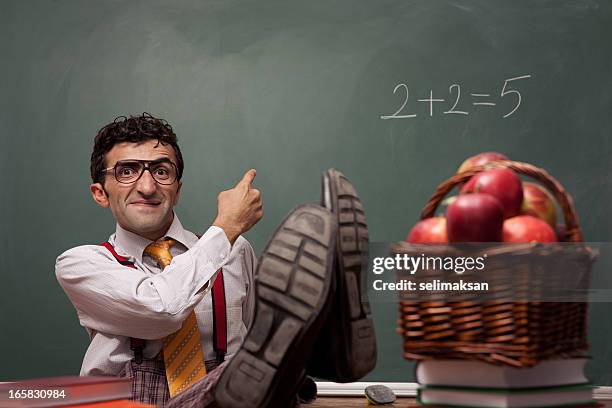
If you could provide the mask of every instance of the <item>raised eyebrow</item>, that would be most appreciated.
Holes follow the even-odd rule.
[[[139,163],[140,161],[136,159],[125,159],[123,160],[118,160],[115,164],[115,166],[121,164],[123,165],[128,164],[132,164]]]
[[[153,165],[161,163],[168,163],[172,164],[172,162],[169,158],[165,157],[161,158],[160,158],[153,160],[150,161],[150,165]]]

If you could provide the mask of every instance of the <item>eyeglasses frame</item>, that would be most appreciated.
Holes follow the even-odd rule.
[[[176,164],[170,160],[166,158],[159,158],[161,159],[149,160],[131,159],[121,160],[117,161],[114,166],[102,170],[102,173],[106,175],[112,170],[113,171],[113,175],[116,181],[121,184],[128,185],[136,183],[141,178],[145,171],[148,171],[155,182],[161,185],[171,185],[178,180],[178,168]],[[117,165],[121,164],[126,162],[137,162],[143,164],[143,168],[138,177],[134,181],[128,182],[123,182],[118,179],[116,172]],[[175,171],[175,176],[174,180],[170,183],[162,183],[156,179],[150,169],[152,164],[154,165],[159,163],[168,163],[172,165]]]

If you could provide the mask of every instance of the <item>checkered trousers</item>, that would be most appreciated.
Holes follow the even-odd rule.
[[[211,391],[213,386],[218,380],[223,370],[227,363],[227,361],[217,367],[216,362],[206,362],[207,375],[188,389],[171,399],[170,398],[164,363],[162,359],[143,359],[141,363],[137,364],[132,360],[127,363],[123,370],[119,373],[119,377],[129,377],[133,379],[132,390],[132,400],[157,406],[172,407],[203,407],[210,406],[213,400]]]

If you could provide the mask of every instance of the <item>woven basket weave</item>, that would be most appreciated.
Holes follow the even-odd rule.
[[[502,283],[495,281],[496,276],[508,276],[509,267],[513,276],[512,289],[514,296],[505,301],[503,296],[499,299],[488,301],[478,300],[477,295],[466,294],[461,298],[420,301],[409,296],[407,300],[400,300],[400,315],[398,332],[403,336],[405,358],[418,360],[436,358],[469,359],[522,367],[528,367],[548,358],[576,356],[587,350],[587,298],[574,302],[517,301],[522,290],[534,293],[542,279],[549,279],[552,274],[542,274],[542,269],[568,271],[567,264],[573,267],[568,270],[588,279],[595,255],[586,245],[550,246],[539,244],[500,244],[487,248],[486,275],[492,291],[503,291],[509,288]],[[559,183],[545,171],[530,164],[511,161],[497,161],[453,176],[439,186],[421,213],[421,219],[432,217],[446,195],[478,172],[491,168],[506,167],[538,181],[554,195],[562,211],[565,225],[565,236],[561,240],[567,242],[582,243],[582,236],[571,198]],[[447,255],[456,249],[451,245],[418,245],[401,242],[392,248],[392,253],[417,255],[424,253],[431,255],[433,250]],[[443,275],[443,271],[430,271],[413,274],[412,279],[431,279]],[[559,279],[565,279],[561,273]]]

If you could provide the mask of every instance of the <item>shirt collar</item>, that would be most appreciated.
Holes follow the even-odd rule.
[[[144,249],[153,241],[122,228],[117,222],[114,242],[116,246],[123,250],[127,256],[133,257],[141,263]],[[191,245],[185,230],[176,214],[174,213],[173,222],[164,236],[172,238],[186,247],[189,248]]]

